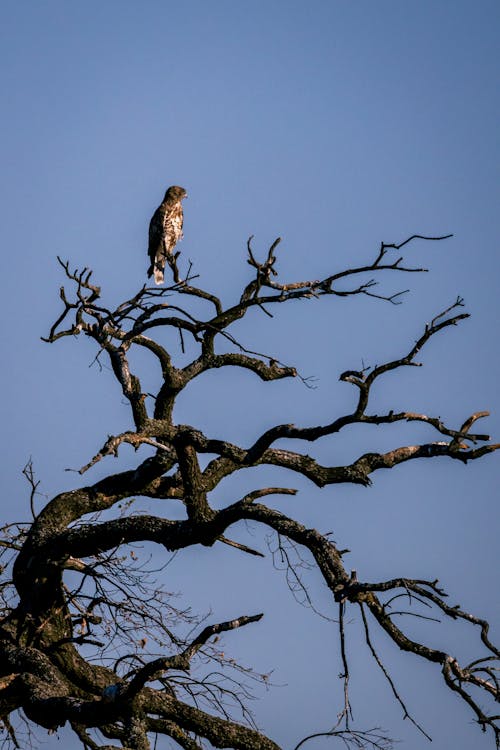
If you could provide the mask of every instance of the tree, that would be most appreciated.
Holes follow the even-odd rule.
[[[259,263],[248,240],[248,260],[254,275],[233,305],[225,309],[217,295],[194,285],[191,265],[183,278],[178,266],[178,254],[170,259],[172,283],[164,289],[143,288],[113,310],[105,306],[90,270],[76,271],[59,259],[72,291],[60,290],[63,309],[44,340],[53,343],[65,337],[86,336],[97,345],[96,362],[107,357],[132,415],[133,429],[108,437],[99,452],[79,470],[80,476],[127,444],[147,455],[133,469],[109,475],[94,483],[61,493],[35,515],[33,503],[38,484],[30,462],[24,472],[31,488],[32,523],[4,526],[3,539],[0,711],[7,740],[19,746],[9,715],[18,711],[30,723],[54,730],[68,722],[86,749],[117,747],[102,743],[102,736],[132,750],[147,750],[154,734],[164,735],[189,750],[202,747],[205,741],[216,747],[274,750],[279,746],[256,729],[246,705],[249,680],[268,680],[226,657],[218,644],[219,634],[258,623],[264,613],[236,613],[231,621],[204,623],[189,610],[182,610],[154,578],[166,554],[194,545],[226,544],[249,556],[263,556],[261,551],[231,539],[231,528],[241,522],[252,522],[275,534],[274,551],[286,568],[289,586],[310,601],[301,573],[301,560],[308,555],[321,575],[337,607],[344,701],[330,734],[355,747],[390,747],[389,739],[378,729],[362,731],[352,728],[349,698],[349,664],[345,644],[346,614],[354,609],[361,615],[366,643],[407,717],[414,722],[376,648],[370,633],[379,628],[401,649],[440,666],[444,683],[468,705],[480,727],[499,738],[498,719],[487,707],[499,695],[494,663],[500,654],[488,637],[488,622],[449,603],[438,581],[396,577],[382,581],[362,581],[344,564],[345,553],[327,536],[272,508],[266,498],[297,493],[289,486],[259,487],[218,510],[210,500],[222,481],[231,475],[263,464],[281,468],[286,476],[300,475],[319,487],[348,483],[368,487],[375,473],[411,460],[442,458],[468,463],[500,448],[487,435],[471,431],[487,411],[465,416],[461,426],[449,427],[438,417],[408,411],[372,413],[370,398],[380,379],[390,372],[420,364],[415,359],[430,339],[468,317],[460,297],[426,324],[415,343],[394,360],[341,373],[340,379],[355,388],[355,408],[318,426],[273,425],[246,448],[173,420],[175,400],[195,378],[217,368],[244,368],[267,382],[302,376],[294,368],[266,354],[248,350],[235,337],[233,325],[257,307],[268,316],[273,306],[314,297],[368,296],[399,304],[399,294],[385,295],[375,288],[379,274],[421,272],[391,255],[415,240],[439,241],[447,238],[415,235],[399,244],[382,244],[376,258],[365,265],[340,271],[320,280],[280,283],[277,268],[278,238]],[[303,452],[275,446],[278,440],[313,443],[353,425],[394,425],[401,422],[426,424],[438,439],[422,444],[400,446],[386,453],[366,452],[347,466],[325,466]],[[464,665],[447,652],[415,640],[396,615],[424,617],[432,610],[448,621],[466,621],[477,632],[482,652]],[[130,362],[136,350],[144,350],[161,368],[161,384],[155,394],[146,393]],[[186,516],[181,520],[168,519],[168,505],[156,514],[134,512],[132,500],[138,497],[182,503]],[[161,562],[152,568],[137,558],[133,544],[153,543]],[[173,332],[184,355],[193,353],[187,366],[175,366],[175,346],[162,340],[166,331]]]

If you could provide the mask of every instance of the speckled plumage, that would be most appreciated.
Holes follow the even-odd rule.
[[[154,276],[155,284],[162,284],[164,280],[164,270],[166,262],[173,254],[173,250],[178,241],[182,238],[183,216],[182,200],[187,196],[185,189],[178,186],[172,186],[167,189],[162,202],[155,212],[150,222],[149,229],[149,240],[148,253],[151,263],[148,272],[148,277]]]

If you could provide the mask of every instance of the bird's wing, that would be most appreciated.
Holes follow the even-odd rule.
[[[165,213],[164,206],[160,205],[154,213],[149,226],[149,237],[148,254],[153,264],[154,262],[156,254],[164,236],[165,226],[164,228]]]

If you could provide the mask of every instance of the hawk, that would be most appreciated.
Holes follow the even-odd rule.
[[[148,253],[151,263],[148,272],[148,277],[154,276],[156,285],[162,284],[164,280],[164,269],[166,264],[173,256],[173,250],[177,242],[182,239],[183,215],[182,200],[188,195],[183,187],[172,186],[167,189],[162,202],[155,212],[150,222],[149,229],[149,240]]]

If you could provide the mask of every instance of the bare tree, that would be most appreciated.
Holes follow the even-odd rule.
[[[217,511],[210,497],[226,477],[250,467],[270,465],[304,477],[319,488],[346,482],[368,487],[377,471],[416,459],[446,458],[466,464],[500,448],[473,428],[486,412],[464,415],[461,425],[449,426],[438,417],[410,411],[372,413],[371,393],[388,372],[418,365],[417,357],[430,339],[468,317],[460,297],[425,325],[414,343],[395,360],[339,374],[355,390],[354,408],[343,415],[332,415],[326,424],[300,427],[290,423],[271,426],[247,448],[203,433],[199,428],[173,422],[173,404],[188,384],[203,373],[220,367],[245,368],[266,382],[302,376],[293,368],[270,355],[248,350],[234,335],[232,325],[257,308],[269,316],[274,305],[311,298],[365,295],[397,304],[400,296],[381,293],[375,279],[385,273],[410,273],[425,270],[405,265],[397,251],[417,240],[438,241],[446,238],[413,236],[399,244],[382,244],[373,261],[334,273],[323,279],[281,283],[276,266],[279,238],[270,248],[264,261],[259,263],[248,241],[248,260],[254,277],[227,309],[215,294],[197,286],[190,267],[183,278],[175,255],[170,261],[171,285],[163,289],[143,288],[113,310],[106,307],[88,269],[72,271],[68,262],[60,261],[71,290],[60,289],[63,309],[44,340],[51,343],[84,334],[97,345],[96,361],[107,357],[132,415],[133,429],[107,437],[95,456],[78,470],[82,476],[126,443],[147,455],[132,468],[56,496],[36,515],[33,502],[38,485],[30,462],[24,472],[31,488],[32,523],[5,526],[2,541],[2,616],[0,636],[0,705],[5,741],[20,747],[14,719],[53,730],[68,723],[85,748],[146,750],[155,735],[163,735],[182,748],[194,750],[208,744],[222,748],[277,750],[278,745],[258,730],[247,707],[250,681],[268,679],[228,659],[216,644],[221,633],[248,626],[256,627],[263,614],[235,612],[232,621],[207,623],[176,604],[176,599],[158,583],[159,571],[171,553],[189,546],[222,543],[236,548],[235,554],[262,555],[260,551],[230,539],[230,528],[242,521],[252,521],[275,534],[274,553],[285,568],[290,588],[309,602],[309,594],[301,575],[301,554],[309,554],[336,603],[344,699],[331,731],[325,733],[351,747],[389,748],[389,739],[377,728],[361,730],[351,725],[345,624],[348,611],[359,611],[368,648],[407,717],[414,722],[374,644],[372,632],[381,629],[401,649],[440,666],[443,682],[466,703],[482,730],[491,730],[498,743],[498,717],[487,707],[500,696],[494,663],[500,654],[488,637],[488,622],[448,603],[438,581],[396,576],[390,580],[363,581],[343,563],[343,553],[327,536],[266,505],[266,497],[296,494],[291,487],[259,487]],[[384,453],[366,452],[347,466],[324,466],[305,453],[276,446],[277,440],[314,442],[354,424],[390,425],[402,422],[428,424],[436,438],[424,444],[404,445]],[[452,655],[409,637],[401,613],[430,618],[435,611],[447,622],[466,621],[477,632],[478,657],[462,665]],[[130,352],[143,349],[161,366],[161,385],[155,394],[145,393],[138,374],[131,369]],[[168,520],[168,504],[156,515],[134,513],[131,500],[137,496],[184,504],[184,520]],[[173,347],[160,343],[164,330],[173,330],[182,352],[196,352],[186,366],[175,366]],[[161,561],[150,565],[136,558],[133,543],[151,543]],[[297,749],[317,734],[302,738]]]

